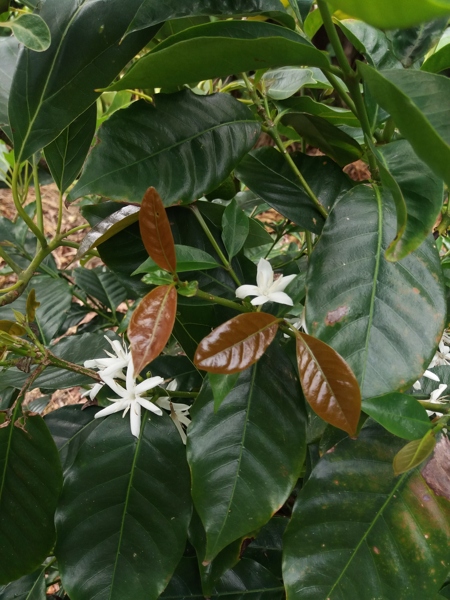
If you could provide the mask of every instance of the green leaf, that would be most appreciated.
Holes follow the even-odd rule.
[[[335,125],[346,125],[352,127],[360,127],[360,122],[351,111],[339,107],[331,106],[316,101],[312,98],[308,96],[302,96],[288,99],[279,104],[284,108],[290,108],[295,112],[306,113],[320,117]]]
[[[415,27],[407,29],[397,29],[388,33],[388,38],[390,39],[393,51],[395,55],[401,62],[405,68],[409,68],[417,61],[425,56],[428,52],[436,43],[441,36],[448,22],[448,17],[441,18],[422,23]],[[386,64],[384,68],[388,68]]]
[[[444,327],[445,303],[441,270],[434,240],[431,236],[416,250],[398,263],[388,262],[383,253],[395,234],[395,215],[390,196],[384,195],[382,199],[372,188],[360,185],[349,192],[334,206],[310,261],[307,283],[306,319],[309,332],[334,348],[350,365],[360,385],[363,399],[406,388],[419,377],[430,363]]]
[[[325,68],[329,67],[329,61],[325,53],[318,50],[303,37],[292,31],[283,27],[267,23],[247,21],[220,21],[192,27],[166,39],[135,63],[123,78],[109,87],[107,91],[139,88],[172,87],[191,82],[237,74],[252,70],[301,64]]]
[[[395,456],[393,462],[393,468],[396,476],[405,473],[418,466],[432,453],[436,445],[436,441],[435,434],[431,431],[427,431],[425,435],[420,439],[416,439],[410,442],[399,451]]]
[[[421,438],[430,430],[431,424],[426,411],[417,400],[410,396],[398,393],[393,393],[364,400],[361,409],[374,419],[390,432],[399,437],[410,440]]]
[[[20,46],[17,40],[12,36],[8,37],[0,37],[0,127],[10,136],[8,113],[8,101],[12,79],[16,67]]]
[[[21,14],[15,19],[0,23],[4,27],[9,27],[12,31],[18,41],[26,47],[35,52],[43,52],[49,48],[51,41],[51,36],[49,28],[44,20],[38,14]]]
[[[36,53],[26,49],[21,53],[12,84],[9,103],[9,116],[14,136],[14,148],[16,159],[22,161],[54,140],[80,115],[90,107],[100,94],[94,90],[106,86],[123,68],[150,40],[157,31],[157,25],[131,36],[119,43],[139,5],[142,0],[130,0],[125,4],[120,0],[109,0],[107,12],[102,4],[89,0],[79,3],[72,0],[46,0],[39,13],[50,28],[52,44],[46,52]],[[84,50],[75,52],[75,48]]]
[[[243,248],[249,232],[249,220],[247,216],[238,205],[235,199],[233,199],[224,211],[222,219],[222,239],[230,259],[234,257]]]
[[[280,580],[264,567],[258,563],[250,559],[244,558],[232,569],[226,572],[216,586],[213,593],[212,598],[230,598],[234,600],[242,600],[245,598],[254,598],[260,600],[281,600],[285,597],[284,588]]]
[[[283,536],[286,528],[289,522],[288,518],[277,515],[275,515],[260,531],[255,538],[246,549],[244,554],[245,558],[250,558],[258,562],[281,579],[282,577],[282,562]]]
[[[395,237],[386,252],[386,259],[391,260],[399,260],[420,246],[432,230],[441,210],[444,197],[444,188],[442,180],[435,175],[416,155],[408,141],[403,139],[380,147],[381,161],[380,169],[382,182],[391,192],[396,201],[397,219],[397,232]]]
[[[74,270],[73,274],[76,285],[88,295],[98,300],[103,304],[108,307],[114,312],[119,305],[128,297],[125,289],[112,272],[101,267],[93,269],[87,269],[82,267]]]
[[[133,32],[151,26],[155,21],[155,11],[162,22],[176,18],[196,16],[249,15],[273,11],[278,12],[284,10],[279,0],[219,0],[204,0],[193,2],[192,1],[183,3],[171,2],[162,4],[157,0],[140,0],[140,5],[127,31],[127,35]]]
[[[234,388],[239,377],[239,373],[235,373],[227,375],[223,374],[208,373],[208,377],[214,400],[214,410],[217,411],[224,400]]]
[[[315,233],[320,233],[324,222],[324,218],[313,203],[280,152],[272,148],[260,148],[249,153],[235,170],[236,176],[273,208],[299,226]],[[291,157],[316,195],[328,211],[339,196],[351,189],[351,182],[338,166],[325,157],[312,157],[299,153],[292,153]]]
[[[176,94],[156,96],[154,106],[142,101],[132,104],[129,108],[118,111],[99,129],[97,146],[91,151],[80,179],[69,195],[71,201],[83,195],[92,194],[104,195],[112,199],[140,202],[149,186],[157,188],[165,206],[182,201],[190,201],[217,187],[251,148],[258,137],[260,126],[250,111],[231,96],[220,94],[208,96],[197,96],[188,90]],[[129,149],[125,157],[123,153],[124,143]],[[184,117],[180,123],[180,113]]]
[[[283,124],[291,127],[311,145],[317,147],[341,166],[344,166],[361,158],[362,154],[362,150],[359,144],[345,132],[338,128],[328,121],[319,117],[302,113],[297,113],[291,111],[281,118]]]
[[[78,117],[52,142],[44,149],[45,157],[51,173],[60,191],[63,192],[72,184],[79,174],[81,168],[90,148],[95,131],[97,114],[97,107],[95,103]]]
[[[210,562],[228,544],[262,526],[284,504],[300,474],[305,454],[305,414],[300,401],[301,391],[291,362],[275,343],[255,366],[241,373],[234,389],[224,400],[219,411],[215,412],[213,394],[207,380],[192,410],[193,419],[188,432],[188,458],[192,475],[192,494],[195,506],[206,530],[207,542],[206,556],[200,559]]]
[[[0,587],[0,600],[46,600],[45,568],[41,568],[31,574],[23,577],[3,587]]]
[[[337,21],[337,24],[348,39],[357,50],[360,53],[368,60],[371,65],[379,69],[398,68],[402,66],[398,58],[394,55],[388,38],[385,33],[361,21],[353,19],[345,19],[341,21]]]
[[[435,73],[439,73],[450,66],[450,31],[448,28],[444,33],[435,50],[424,62],[421,68],[424,71]]]
[[[295,67],[282,67],[278,69],[266,71],[261,79],[265,87],[268,96],[274,100],[283,100],[288,98],[294,94],[303,87],[315,83],[312,70]]]
[[[321,458],[298,497],[290,524],[285,535],[283,576],[288,597],[293,600],[356,599],[382,598],[386,600],[433,598],[447,575],[450,558],[448,546],[450,506],[447,500],[434,494],[419,470],[399,478],[395,477],[392,468],[392,458],[403,442],[379,427],[371,424],[363,428],[357,440],[345,439]]]
[[[360,0],[327,0],[334,10],[341,10],[345,13],[381,29],[389,29],[410,27],[435,18],[450,15],[450,0],[397,0],[395,4],[388,0],[377,0],[377,2],[360,2]]]
[[[48,555],[55,541],[54,515],[62,483],[61,468],[58,453],[49,431],[42,418],[38,415],[23,417],[14,422],[9,421],[5,412],[0,414],[0,502],[0,583],[8,583],[36,569]]]
[[[72,295],[71,289],[67,282],[60,278],[54,278],[47,275],[40,275],[33,278],[29,284],[28,289],[35,288],[36,298],[40,305],[36,312],[36,321],[45,344],[49,344],[58,331],[71,307]],[[14,319],[13,310],[26,314],[26,293],[10,304],[0,308],[0,319]]]
[[[191,510],[189,494],[189,476],[183,444],[173,423],[167,415],[150,417],[145,412],[139,440],[131,435],[128,420],[117,414],[107,417],[86,436],[66,477],[57,515],[58,542],[56,552],[64,586],[69,594],[81,600],[99,596],[113,598],[140,597],[144,588],[146,599],[156,599],[165,587],[183,553]]]
[[[210,255],[202,250],[193,247],[177,244],[175,246],[177,266],[177,273],[201,270],[206,270],[216,268],[219,266],[215,259]],[[132,274],[151,273],[158,271],[159,269],[158,265],[150,258],[149,258]]]
[[[447,101],[450,93],[450,82],[447,78],[442,76],[415,70],[402,70],[394,69],[378,72],[368,65],[358,63],[358,67],[371,94],[380,105],[390,113],[403,136],[408,139],[417,155],[440,177],[449,185],[450,179],[448,167],[450,159],[450,129],[448,125],[450,114],[450,108]],[[423,90],[427,91],[424,96]]]

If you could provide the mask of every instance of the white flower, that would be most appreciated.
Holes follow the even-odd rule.
[[[281,276],[274,282],[274,275],[272,267],[267,260],[261,258],[258,264],[257,271],[257,285],[244,285],[237,288],[236,296],[242,300],[248,296],[257,296],[251,301],[251,305],[258,306],[270,301],[292,306],[294,301],[283,291],[287,286],[297,275]]]
[[[131,432],[135,437],[139,437],[141,422],[141,406],[157,415],[161,417],[162,411],[155,404],[147,399],[141,397],[142,394],[159,385],[165,381],[162,377],[152,377],[136,385],[134,374],[134,367],[131,359],[129,361],[126,376],[126,388],[122,387],[103,371],[99,373],[102,380],[120,397],[117,399],[109,399],[113,404],[96,413],[95,418],[100,418],[116,412],[124,411],[123,417],[130,410],[130,422]]]
[[[91,388],[82,394],[81,397],[82,398],[89,396],[90,400],[93,401],[102,387],[103,387],[104,383],[97,383],[93,385],[92,384]]]
[[[171,401],[170,397],[160,397],[155,402],[155,404],[168,411],[177,429],[184,444],[186,444],[187,437],[182,425],[183,425],[187,428],[191,421],[187,415],[191,407],[187,404],[175,403]],[[172,391],[176,391],[176,381],[174,380],[167,385],[167,390]]]
[[[117,340],[110,340],[106,335],[105,338],[108,341],[115,353],[115,356],[106,350],[105,352],[110,358],[100,358],[92,360],[88,360],[83,363],[86,368],[97,369],[104,375],[113,378],[115,377],[124,378],[122,370],[127,367],[131,359],[131,355],[127,350],[122,347],[121,343]]]
[[[432,368],[436,366],[443,366],[450,365],[450,347],[447,345],[450,341],[449,336],[444,332],[437,351],[434,356],[431,363],[430,362],[429,368]]]
[[[437,402],[437,401],[442,394],[446,389],[447,388],[447,384],[440,384],[438,388],[430,393],[430,401],[433,402]]]

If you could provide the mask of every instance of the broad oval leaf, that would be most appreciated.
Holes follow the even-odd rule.
[[[341,10],[346,14],[366,22],[380,29],[389,29],[410,27],[435,18],[450,15],[450,0],[396,0],[395,4],[388,0],[377,0],[377,2],[360,2],[360,0],[327,0],[335,10]]]
[[[426,411],[414,397],[403,394],[397,393],[393,393],[364,400],[361,409],[379,423],[386,429],[395,435],[404,439],[413,440],[423,437],[431,428],[431,424]]]
[[[424,62],[421,67],[421,70],[433,73],[438,73],[450,67],[450,31],[448,28],[441,38],[435,50]]]
[[[393,68],[401,68],[402,66],[399,60],[394,55],[386,33],[367,24],[359,20],[353,19],[345,19],[336,22],[344,34],[358,51],[368,60],[370,64],[380,69]]]
[[[280,152],[272,148],[260,148],[249,153],[241,162],[235,171],[237,177],[247,185],[250,189],[281,214],[301,227],[318,234],[321,232],[325,219],[313,203]],[[325,157],[312,157],[299,153],[293,153],[291,156],[313,191],[320,199],[327,211],[331,208],[337,198],[350,189],[352,184],[348,178],[335,163]]]
[[[174,241],[170,225],[163,202],[155,188],[151,187],[146,192],[142,201],[139,216],[139,223],[142,240],[147,251],[150,257],[160,268],[175,274],[177,262]]]
[[[264,525],[287,499],[300,473],[305,455],[305,417],[300,386],[292,365],[284,350],[275,343],[256,365],[241,373],[235,387],[226,397],[219,410],[215,413],[213,393],[206,378],[201,392],[191,412],[193,419],[188,431],[187,453],[192,475],[192,494],[195,506],[205,528],[207,540],[206,555],[200,559],[209,562],[230,543]]]
[[[209,382],[210,384],[214,399],[214,410],[217,411],[224,400],[233,389],[236,383],[239,376],[239,372],[237,373],[229,374],[229,375],[210,373],[208,375]]]
[[[45,21],[38,14],[22,14],[14,19],[1,24],[6,25],[11,28],[17,40],[32,51],[39,52],[43,52],[49,48],[51,41],[51,36],[49,28]]]
[[[316,414],[332,425],[345,431],[351,435],[356,433],[361,410],[361,395],[357,381],[349,366],[336,351],[326,344],[311,336],[298,333],[296,337],[297,360],[300,379],[304,395]]]
[[[42,418],[38,415],[22,417],[14,423],[7,421],[6,413],[2,412],[0,418],[0,583],[8,583],[36,569],[48,555],[55,541],[54,515],[62,483],[61,467],[57,450],[49,431]]]
[[[303,37],[292,31],[280,26],[266,23],[247,21],[218,21],[193,27],[169,37],[140,59],[135,64],[118,82],[110,86],[108,90],[161,87],[172,87],[186,83],[199,81],[264,68],[286,66],[293,64],[313,66],[325,68],[329,67],[329,61],[326,55],[317,49]]]
[[[33,573],[10,583],[4,587],[0,587],[0,600],[46,600],[45,567],[39,569]]]
[[[46,147],[44,152],[47,163],[54,180],[57,185],[59,190],[63,193],[74,181],[79,173],[90,148],[96,127],[97,110],[97,106],[95,103],[78,117],[52,142]]]
[[[116,112],[98,131],[99,144],[93,148],[87,160],[80,179],[69,195],[70,201],[90,193],[100,194],[113,199],[140,202],[149,186],[155,187],[167,206],[182,201],[192,201],[220,184],[255,143],[260,131],[260,125],[248,109],[229,95],[221,94],[198,96],[188,90],[174,94],[160,94],[156,96],[154,106],[142,101],[133,103],[130,107]],[[124,144],[129,149],[125,158],[123,152]]]
[[[175,245],[176,265],[176,269],[177,273],[193,271],[214,269],[220,266],[214,258],[209,254],[198,248],[177,244]],[[143,273],[154,273],[158,271],[161,273],[157,264],[149,257],[132,275]],[[167,273],[164,275],[169,279],[172,277]]]
[[[450,181],[448,166],[450,159],[450,129],[448,125],[450,117],[450,108],[448,102],[448,98],[450,94],[450,82],[448,78],[443,76],[412,69],[391,69],[379,72],[368,65],[358,62],[358,67],[371,94],[382,108],[390,113],[403,136],[410,142],[417,155],[441,178],[449,185]],[[428,92],[423,94],[424,88]]]
[[[139,440],[131,435],[128,420],[117,414],[101,420],[99,425],[93,424],[91,433],[86,436],[71,467],[67,472],[56,518],[58,537],[56,554],[64,586],[70,596],[82,600],[91,599],[95,596],[115,600],[141,597],[143,588],[147,599],[156,599],[166,586],[184,550],[191,511],[189,491],[189,476],[183,444],[171,419],[165,413],[161,417],[145,413]]]
[[[139,220],[139,214],[140,208],[136,206],[128,205],[113,213],[95,225],[89,233],[85,236],[80,244],[75,260],[79,260],[91,249],[101,244],[121,231]]]
[[[177,1],[163,4],[158,0],[141,0],[140,5],[127,31],[127,35],[133,32],[153,25],[155,21],[155,14],[158,14],[158,18],[162,21],[166,21],[171,19],[194,16],[199,16],[244,15],[259,14],[264,12],[284,10],[279,0],[219,0],[200,0],[179,3]]]
[[[128,331],[134,368],[136,375],[149,363],[157,357],[164,348],[172,333],[177,310],[177,292],[174,285],[158,286],[144,297],[138,305],[131,318]]]
[[[244,245],[249,233],[249,219],[243,210],[238,205],[234,198],[225,209],[222,219],[222,239],[230,259],[237,255]]]
[[[409,68],[422,58],[435,46],[442,34],[448,22],[448,16],[443,18],[435,19],[411,28],[404,29],[402,28],[387,33],[388,37],[392,45],[393,51],[396,56],[405,68]]]
[[[399,451],[395,456],[393,460],[393,468],[396,476],[405,473],[418,466],[432,453],[436,445],[436,439],[434,434],[432,431],[428,431],[423,437],[422,439],[417,439],[410,442]]]
[[[450,564],[450,552],[448,547],[450,503],[434,494],[418,470],[399,478],[394,476],[391,460],[403,442],[377,426],[370,424],[363,428],[357,440],[347,439],[342,441],[320,459],[298,496],[291,521],[284,538],[284,557],[283,574],[288,598],[292,600],[356,599],[411,600],[418,598],[433,598],[446,578]]]
[[[272,342],[278,329],[279,319],[272,315],[260,312],[253,312],[239,315],[219,326],[200,342],[194,357],[194,363],[197,367],[210,373],[227,374],[235,373],[246,369],[260,358]]]
[[[313,72],[308,69],[296,67],[280,67],[282,68],[266,71],[261,79],[264,84],[268,96],[274,100],[284,100],[290,97],[303,87],[316,82],[313,76]]]
[[[20,43],[12,36],[8,37],[0,37],[0,127],[11,137],[9,128],[8,109],[8,101],[12,79],[14,74],[19,53]]]
[[[311,257],[307,281],[306,320],[309,332],[331,346],[347,361],[359,382],[363,399],[403,389],[420,377],[432,359],[444,326],[446,309],[441,269],[435,243],[431,236],[417,249],[401,261],[394,263],[387,261],[384,255],[385,250],[395,235],[395,214],[390,196],[381,196],[368,186],[357,186],[343,197],[335,206],[328,218],[321,237]]]
[[[283,108],[290,108],[295,112],[306,113],[320,117],[336,125],[347,125],[351,127],[359,127],[360,123],[357,118],[350,110],[321,103],[308,96],[300,96],[298,97],[290,98],[280,103]]]

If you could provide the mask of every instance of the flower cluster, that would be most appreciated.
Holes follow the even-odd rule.
[[[450,337],[446,331],[444,331],[437,350],[428,368],[424,373],[423,376],[439,383],[440,379],[437,374],[429,370],[430,369],[437,366],[443,366],[450,365]],[[438,402],[439,398],[447,388],[447,384],[440,383],[437,389],[432,391],[429,398],[431,402]],[[421,385],[420,381],[416,381],[413,385],[414,390],[421,390]]]
[[[135,437],[139,437],[141,426],[141,411],[142,407],[159,416],[163,414],[161,408],[168,411],[177,428],[184,443],[186,443],[186,435],[182,426],[188,427],[190,420],[187,415],[190,407],[184,404],[172,403],[169,397],[161,397],[154,402],[142,396],[148,391],[164,383],[164,378],[157,376],[151,377],[137,384],[134,372],[134,367],[131,355],[117,340],[111,340],[105,336],[115,354],[105,351],[109,358],[101,358],[85,361],[84,365],[86,368],[97,369],[102,382],[94,385],[82,396],[88,396],[92,401],[105,384],[119,397],[107,399],[113,403],[95,414],[95,418],[101,418],[113,413],[123,411],[123,416],[130,412],[130,424],[131,432]],[[175,385],[172,381],[166,388],[174,391]],[[122,386],[117,380],[126,384]]]

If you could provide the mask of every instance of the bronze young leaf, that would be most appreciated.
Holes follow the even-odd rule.
[[[172,233],[163,202],[155,188],[151,187],[146,192],[143,199],[139,216],[140,231],[144,245],[149,255],[159,267],[167,271],[174,273],[176,272],[176,260],[175,247]]]

